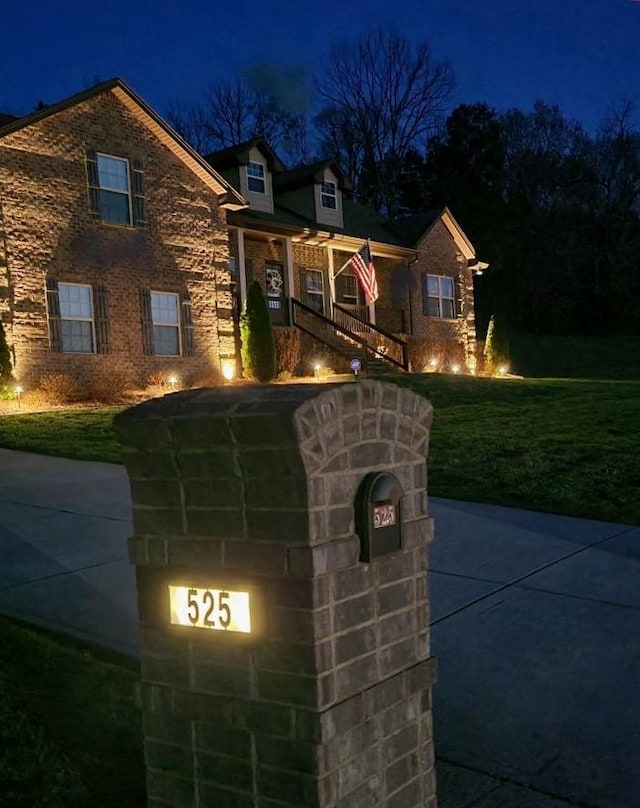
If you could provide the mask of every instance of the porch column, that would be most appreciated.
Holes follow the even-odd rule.
[[[334,269],[334,254],[332,246],[327,246],[327,258],[328,280],[330,300],[329,310],[330,314],[327,316],[333,316],[333,305],[336,301],[336,299]]]
[[[238,275],[240,311],[242,312],[245,306],[247,295],[247,282],[245,262],[245,255],[244,232],[243,228],[238,228],[237,231],[238,261]]]
[[[284,253],[285,261],[285,269],[287,281],[288,321],[290,325],[292,321],[292,310],[291,299],[294,295],[295,288],[294,285],[294,266],[292,240],[290,237],[285,237],[284,242],[285,249]]]

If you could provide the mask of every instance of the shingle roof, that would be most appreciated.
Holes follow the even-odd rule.
[[[17,116],[15,116],[5,113],[0,113],[0,129],[9,124],[17,120]]]
[[[276,198],[274,202],[274,214],[251,209],[245,209],[234,214],[229,214],[229,223],[234,224],[251,219],[267,224],[291,226],[312,231],[319,231],[328,232],[365,239],[369,238],[373,241],[396,246],[412,246],[405,243],[388,227],[388,223],[372,209],[363,206],[351,200],[343,199],[343,218],[344,224],[342,228],[324,224],[320,224],[316,221],[305,217],[298,212],[279,203]]]
[[[419,240],[427,230],[442,214],[442,210],[432,210],[399,218],[389,222],[388,226],[401,240],[401,241],[409,246],[415,246]]]
[[[287,169],[275,153],[262,137],[255,137],[251,139],[227,148],[216,151],[204,156],[204,158],[210,165],[218,170],[222,170],[229,167],[240,164],[246,164],[249,159],[249,152],[254,148],[259,148],[267,158],[268,165],[272,172],[283,172]]]
[[[351,184],[336,160],[328,159],[314,162],[314,163],[297,167],[297,168],[274,177],[274,183],[275,187],[278,191],[293,189],[306,185],[315,184],[322,181],[324,172],[326,168],[330,168],[339,180],[339,187],[342,189],[352,189]]]

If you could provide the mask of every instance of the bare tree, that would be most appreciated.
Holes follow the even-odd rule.
[[[207,88],[203,102],[189,107],[176,103],[170,108],[167,117],[172,126],[199,151],[204,153],[238,144],[256,137],[262,137],[275,149],[281,148],[295,159],[306,150],[306,122],[304,114],[289,109],[274,95],[244,78],[212,84]]]
[[[379,28],[357,42],[347,42],[333,48],[325,75],[318,81],[318,91],[327,108],[332,111],[324,126],[324,134],[334,136],[338,127],[348,122],[350,138],[357,133],[358,144],[349,143],[350,157],[358,162],[354,178],[359,197],[392,215],[397,210],[395,186],[405,156],[412,147],[424,152],[427,140],[447,107],[453,87],[453,73],[447,62],[434,62],[429,44],[425,41],[414,47],[407,38]]]

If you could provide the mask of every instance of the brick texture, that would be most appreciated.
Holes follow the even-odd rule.
[[[335,808],[413,808],[435,804],[431,696],[435,670],[429,642],[428,548],[433,532],[427,509],[425,465],[432,414],[431,405],[423,398],[391,384],[365,381],[342,385],[295,385],[181,393],[143,404],[115,418],[132,487],[135,536],[130,541],[131,560],[137,566],[142,642],[142,701],[150,797],[172,806],[230,805]],[[175,580],[254,586],[260,597],[263,632],[251,637],[169,626],[167,585]],[[374,470],[393,472],[403,489],[403,550],[360,563],[360,538],[355,534],[354,499],[363,476]]]
[[[82,379],[119,370],[140,383],[153,371],[174,372],[184,381],[206,378],[220,368],[221,357],[234,356],[231,289],[227,267],[228,237],[226,214],[211,191],[108,91],[0,139],[0,312],[14,356],[16,377],[32,384],[45,372],[71,373]],[[109,353],[82,355],[52,352],[49,340],[45,284],[48,277],[60,282],[99,285],[106,287],[111,341]],[[146,228],[120,226],[93,221],[89,209],[85,155],[89,149],[143,163],[148,223]],[[190,294],[194,325],[194,355],[168,358],[143,355],[139,289]]]
[[[466,259],[459,251],[452,236],[443,223],[439,220],[418,244],[415,263],[409,269],[405,257],[391,258],[374,257],[380,297],[376,303],[376,323],[380,328],[408,339],[412,347],[411,354],[413,369],[419,372],[428,368],[430,359],[437,358],[440,369],[449,369],[457,363],[461,370],[475,371],[477,354],[473,284],[472,274]],[[259,238],[253,235],[245,235],[245,253],[247,260],[247,284],[256,279],[265,288],[265,268],[267,262],[281,263],[286,278],[284,242],[281,238]],[[426,316],[422,281],[427,273],[453,278],[456,300],[456,313],[453,319]],[[329,302],[327,250],[321,247],[299,243],[293,243],[293,289],[286,289],[287,295],[303,300],[302,269],[317,269],[323,272],[325,288],[325,304]],[[334,270],[337,271],[352,257],[352,253],[334,250]],[[313,359],[314,345],[307,340],[303,344],[303,359],[307,364]],[[232,239],[231,251],[238,249]]]

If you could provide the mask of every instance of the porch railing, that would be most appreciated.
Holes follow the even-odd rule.
[[[291,298],[292,324],[319,340],[343,353],[357,352],[366,366],[367,360],[374,357],[404,370],[409,370],[407,343],[389,333],[357,317],[350,312],[334,304],[333,310],[334,318],[328,318],[295,298]]]
[[[366,340],[368,351],[377,357],[387,361],[407,371],[409,367],[407,344],[401,339],[371,323],[359,317],[352,312],[333,302],[333,320],[343,328],[351,333],[355,333]]]

